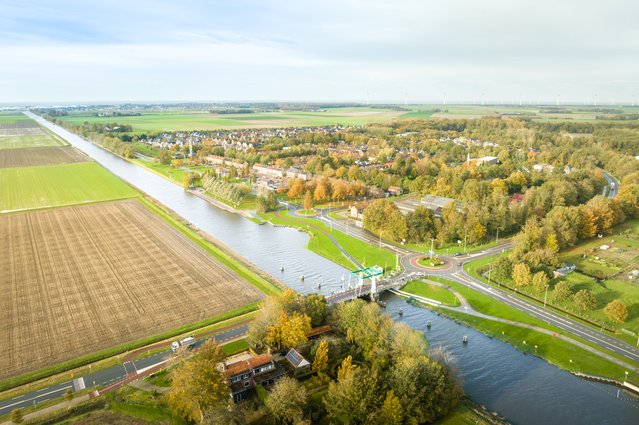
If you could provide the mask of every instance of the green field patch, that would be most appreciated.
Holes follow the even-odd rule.
[[[420,281],[409,281],[402,289],[402,291],[415,295],[441,302],[446,305],[453,306],[458,306],[461,304],[458,298],[450,291],[440,286]]]
[[[497,322],[455,311],[446,310],[442,313],[471,326],[490,336],[495,337],[512,345],[521,351],[538,356],[562,369],[594,375],[608,377],[622,381],[625,376],[625,368],[596,355],[584,349],[550,335],[508,324]],[[628,381],[635,383],[639,382],[639,375],[632,373],[628,375]]]
[[[386,250],[376,247],[330,227],[316,219],[308,218],[292,217],[285,211],[281,211],[276,214],[274,213],[263,214],[262,218],[275,224],[294,227],[304,231],[312,235],[306,248],[346,268],[351,269],[358,268],[339,249],[330,239],[329,234],[352,256],[361,264],[368,266],[378,265],[389,269],[394,267],[396,263],[396,255]]]
[[[26,122],[30,121],[30,118],[29,118],[23,114],[16,114],[10,113],[8,114],[0,114],[0,124],[14,124],[18,122]]]
[[[29,148],[40,147],[59,146],[63,144],[46,134],[42,134],[40,135],[32,135],[10,136],[0,136],[0,149],[12,149]]]
[[[490,336],[494,336],[507,342],[521,350],[534,353],[534,345],[538,345],[537,355],[564,369],[585,373],[612,377],[618,379],[623,377],[623,367],[558,338],[531,330],[487,319],[480,318],[460,312],[440,309],[445,314],[464,322]],[[616,358],[632,364],[631,360],[602,348],[595,344],[575,336],[515,308],[504,304],[490,297],[447,279],[429,275],[428,280],[434,281],[445,284],[460,293],[468,302],[474,310],[492,316],[546,329],[559,334],[564,335]],[[628,379],[639,383],[639,376],[634,375]]]
[[[244,339],[241,339],[224,344],[222,347],[223,352],[228,356],[230,356],[244,351],[249,349],[249,343]]]
[[[564,277],[551,279],[546,305],[554,311],[581,321],[585,324],[599,330],[603,326],[617,331],[609,334],[634,346],[637,341],[637,337],[624,333],[621,329],[627,329],[639,335],[639,283],[626,280],[614,279],[608,279],[599,282],[593,278],[577,272],[573,272]],[[593,291],[596,301],[596,308],[591,311],[580,311],[572,300],[560,301],[553,299],[552,292],[556,284],[562,281],[569,282],[573,294],[580,290],[585,289]],[[535,291],[532,287],[518,288],[519,293],[507,288],[514,288],[513,280],[508,278],[497,281],[493,276],[490,283],[494,286],[501,286],[501,288],[530,301],[542,306],[545,293]],[[628,320],[624,324],[613,322],[602,312],[607,304],[614,299],[620,299],[627,305],[629,312]],[[486,270],[490,263],[494,262],[498,256],[490,256],[465,264],[466,271],[472,276],[486,283],[487,281],[480,271]]]
[[[95,162],[85,162],[72,164],[23,168],[14,168],[0,169],[0,187],[4,188],[0,195],[0,212],[7,212],[43,208],[120,199],[131,198],[139,195],[139,193]]]
[[[398,118],[403,112],[380,108],[363,108],[332,108],[320,111],[285,111],[230,114],[219,114],[203,112],[176,112],[148,113],[138,116],[111,116],[99,117],[80,115],[65,116],[60,119],[80,126],[85,122],[130,124],[134,132],[157,131],[178,131],[273,127],[317,126],[338,125],[361,125],[380,122],[387,122]]]

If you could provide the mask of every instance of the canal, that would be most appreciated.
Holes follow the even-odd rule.
[[[593,424],[639,424],[639,400],[618,391],[616,387],[582,380],[533,356],[523,354],[510,345],[484,335],[425,309],[408,304],[401,298],[388,294],[383,296],[388,311],[394,318],[426,333],[431,347],[441,346],[454,355],[467,394],[475,401],[498,413],[514,424],[526,425],[531,424]],[[321,293],[327,294],[340,288],[342,276],[347,276],[347,270],[305,249],[308,236],[296,230],[268,225],[260,226],[237,215],[222,211],[152,172],[122,159],[65,130],[34,115],[29,115],[40,123],[55,132],[119,177],[156,199],[198,227],[215,237],[260,268],[289,286],[303,293],[318,291],[317,285],[322,282]],[[468,345],[460,343],[465,335],[469,337]],[[432,320],[432,327],[428,330],[425,323]],[[400,318],[398,312],[401,307],[405,313]]]

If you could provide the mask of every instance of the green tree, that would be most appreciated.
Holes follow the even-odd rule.
[[[517,263],[513,268],[513,280],[516,286],[522,288],[530,285],[531,281],[531,274],[530,269],[527,264],[523,263]]]
[[[583,312],[593,310],[596,306],[596,299],[592,291],[586,289],[582,289],[575,294],[573,298],[575,305]]]
[[[65,399],[68,403],[68,409],[72,408],[71,407],[71,404],[74,397],[73,389],[69,388],[65,391],[64,397]]]
[[[434,236],[435,232],[435,220],[434,213],[429,209],[422,206],[418,206],[415,211],[410,213],[406,216],[407,232],[407,241],[414,243],[420,243],[425,241]]]
[[[557,301],[567,301],[572,295],[572,291],[569,283],[565,281],[561,281],[556,284],[553,290],[552,297]]]
[[[339,367],[337,373],[337,380],[338,382],[346,379],[357,366],[353,362],[352,356],[348,355],[342,362]]]
[[[315,353],[315,354],[312,366],[312,370],[316,372],[320,378],[324,374],[328,367],[328,360],[329,362],[328,353],[328,343],[326,340],[322,340],[319,345]]]
[[[305,297],[303,303],[303,312],[310,317],[311,321],[311,325],[314,327],[322,325],[325,322],[328,315],[328,304],[324,296],[319,294],[310,294]]]
[[[417,331],[404,323],[394,323],[392,334],[391,348],[393,357],[397,358],[405,356],[408,357],[417,357],[425,354],[428,347],[428,344],[422,332]]]
[[[379,391],[379,379],[377,373],[366,368],[356,368],[340,380],[330,382],[327,392],[324,398],[324,404],[331,423],[341,423],[345,424],[356,423],[365,423],[370,420],[378,408],[381,404],[381,399]]]
[[[183,188],[187,189],[188,188],[192,185],[193,179],[193,173],[187,172],[185,172],[183,176],[182,183]]]
[[[403,422],[403,408],[399,399],[392,390],[386,392],[386,396],[384,402],[375,415],[374,423],[380,425],[401,425]]]
[[[364,227],[372,232],[376,233],[380,231],[384,225],[386,220],[385,215],[385,206],[387,201],[383,199],[378,199],[369,204],[364,210],[363,215],[364,213]]]
[[[541,271],[536,273],[532,276],[532,283],[533,289],[539,293],[544,292],[546,288],[549,284],[549,279],[545,272]]]
[[[306,387],[293,378],[284,377],[275,384],[268,397],[265,404],[270,414],[277,423],[288,424],[293,424],[302,420],[304,416],[304,410],[308,403],[308,397]]]
[[[618,299],[615,299],[606,305],[603,311],[610,320],[616,321],[622,323],[626,321],[628,317],[628,309],[625,303]]]
[[[437,362],[432,361],[425,356],[416,357],[402,357],[396,360],[389,372],[388,382],[390,387],[401,402],[406,423],[414,425],[425,423],[430,423],[447,414],[453,406],[457,404],[463,392],[460,385],[453,377],[449,369]]]
[[[204,416],[203,425],[247,425],[248,423],[245,416],[244,411],[235,404],[236,403],[220,403],[213,407],[206,410]]]
[[[310,211],[312,210],[314,206],[313,202],[313,198],[310,191],[308,190],[307,189],[303,204],[304,208],[306,211]]]
[[[217,368],[217,364],[220,359],[216,353],[219,353],[216,342],[210,339],[194,358],[186,361],[172,372],[172,384],[167,396],[167,403],[176,414],[199,423],[204,421],[204,412],[229,397],[228,388],[221,373]]]
[[[10,420],[15,424],[21,424],[24,420],[24,418],[23,413],[21,409],[14,409],[13,411],[12,409],[10,416]]]
[[[511,278],[513,271],[513,266],[511,260],[506,256],[500,256],[496,261],[494,265],[493,271],[494,275],[497,279],[502,279]]]

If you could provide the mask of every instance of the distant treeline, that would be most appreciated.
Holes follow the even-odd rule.
[[[620,121],[631,120],[639,120],[639,114],[618,114],[616,115],[597,115],[596,118],[598,120],[616,120]]]
[[[240,109],[217,109],[209,110],[209,113],[214,114],[247,114],[254,113],[255,111],[251,109],[242,108]]]

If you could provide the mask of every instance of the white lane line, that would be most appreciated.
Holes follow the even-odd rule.
[[[2,409],[4,409],[20,404],[35,400],[35,399],[40,398],[47,395],[56,393],[57,392],[64,391],[67,389],[72,387],[72,385],[68,385],[68,386],[63,387],[56,390],[50,391],[46,393],[41,394],[31,398],[22,400],[11,404],[0,407]]]
[[[606,348],[614,351],[627,353],[629,358],[639,360],[639,356],[633,352],[628,350],[624,347],[616,344],[613,344],[601,338],[596,334],[590,332],[596,332],[586,328],[587,331],[575,327],[573,323],[563,319],[556,320],[547,311],[542,309],[538,314],[548,321],[559,322],[563,322],[562,325],[566,331],[567,330],[572,331],[575,335],[583,337],[592,342],[601,341],[602,348]],[[518,299],[511,302],[530,315],[537,306],[530,307]],[[452,275],[475,287],[482,289],[484,292],[488,291],[493,292],[490,288],[486,288],[481,285],[469,280],[461,275],[454,274]],[[501,294],[495,293],[495,297],[505,299]]]

